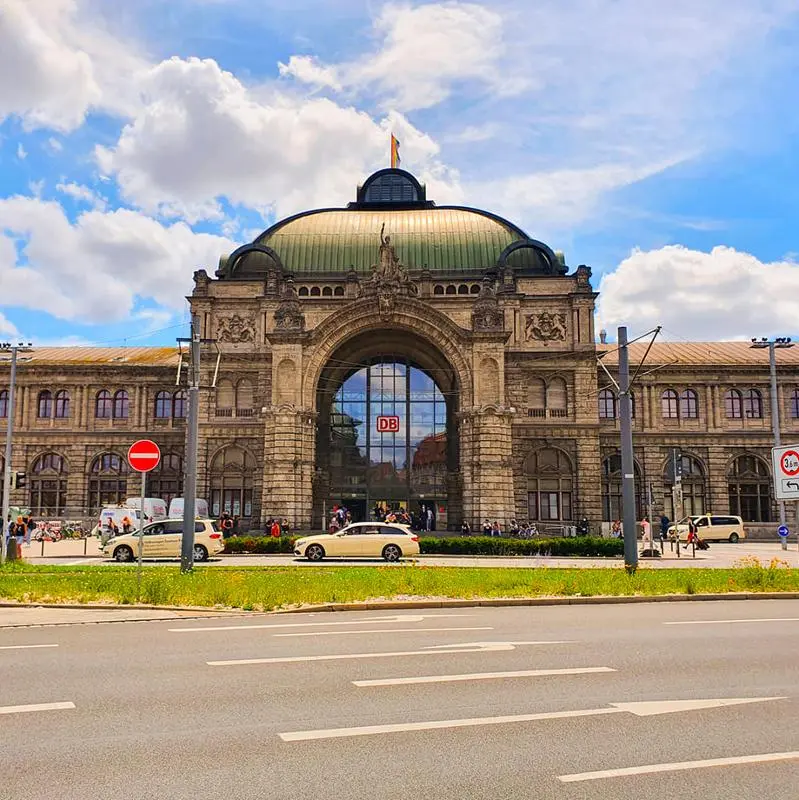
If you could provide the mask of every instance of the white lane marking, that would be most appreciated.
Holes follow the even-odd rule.
[[[421,650],[344,654],[262,658],[213,661],[205,662],[210,666],[228,666],[308,662],[339,660],[387,658],[422,655],[421,656],[456,654],[475,652],[495,652],[515,650],[517,645],[522,644],[532,645],[539,644],[559,644],[563,642],[527,642],[523,643],[497,642],[488,642],[463,645],[449,645],[430,647]]]
[[[755,618],[751,619],[735,619],[713,620],[672,621],[662,623],[665,625],[699,625],[722,624],[757,623],[790,622],[798,622],[799,618]]]
[[[545,669],[448,675],[424,676],[401,678],[352,681],[353,685],[360,687],[368,687],[436,683],[531,677],[555,676],[560,675],[572,675],[616,672],[616,670],[608,667],[589,667],[585,668],[557,669]]]
[[[669,713],[744,703],[765,701],[786,698],[759,698],[725,699],[650,702],[634,703],[612,703],[610,708],[601,708],[556,712],[548,712],[531,714],[429,721],[290,732],[278,734],[283,741],[302,741],[386,734],[390,733],[493,725],[627,713],[632,713],[638,716],[648,716],[664,713]]]
[[[428,632],[442,631],[446,632],[461,631],[471,631],[494,630],[494,627],[455,627],[451,628],[395,628],[360,630],[300,632],[298,633],[287,633],[273,634],[277,638],[329,636],[360,635],[394,633],[405,633]]]
[[[505,641],[498,642],[494,641],[468,642],[455,644],[447,644],[428,646],[424,650],[449,649],[461,647],[482,647],[498,645],[507,645],[518,646],[537,645],[570,644],[576,642],[569,640],[554,640],[546,641],[539,640],[535,641],[513,641],[509,642]]]
[[[0,646],[0,650],[28,649],[45,648],[58,647],[58,644],[33,644],[31,645],[22,645],[4,646]]]
[[[648,765],[558,776],[559,780],[564,783],[586,781],[617,777],[698,769],[722,766],[755,763],[761,763],[799,759],[799,751],[788,751],[788,752],[741,756],[702,760]]]
[[[440,614],[438,615],[399,615],[376,617],[368,619],[341,621],[267,624],[182,628],[168,629],[168,632],[188,633],[266,629],[297,628],[326,626],[347,626],[369,624],[377,624],[389,622],[420,622],[427,619],[458,618],[471,617],[476,615],[464,614]]]
[[[56,702],[54,703],[48,703],[21,705],[0,707],[0,715],[5,714],[24,713],[41,711],[75,709],[75,704],[71,702]]]

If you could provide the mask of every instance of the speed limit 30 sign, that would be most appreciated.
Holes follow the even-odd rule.
[[[799,445],[791,445],[772,448],[772,457],[774,476],[775,496],[777,500],[799,500]]]

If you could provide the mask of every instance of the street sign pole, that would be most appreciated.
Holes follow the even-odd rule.
[[[619,409],[622,473],[622,508],[625,568],[630,572],[634,572],[638,564],[638,548],[637,544],[633,447],[632,436],[632,415],[630,391],[628,339],[626,326],[618,327],[619,361]]]
[[[775,499],[779,502],[781,511],[779,532],[782,549],[788,551],[788,533],[782,533],[788,530],[785,512],[785,501],[796,501],[797,508],[796,517],[797,547],[799,552],[799,445],[790,445],[786,446],[775,446],[772,450],[772,462]]]
[[[0,563],[5,563],[7,556],[8,519],[10,504],[12,443],[14,424],[14,412],[17,356],[17,347],[11,347],[10,385],[7,406],[7,429],[5,447],[5,454],[3,478],[2,527],[0,550]]]
[[[131,468],[141,473],[141,493],[138,550],[137,601],[141,599],[143,543],[145,520],[146,474],[158,466],[161,459],[160,449],[155,442],[146,439],[137,441],[128,449],[128,462]]]
[[[146,490],[146,471],[141,472],[141,494],[140,517],[138,552],[137,598],[139,602],[141,598],[142,569],[143,547],[143,542],[145,515],[144,513]]]
[[[200,377],[200,347],[201,343],[199,319],[196,315],[192,317],[191,330],[191,362],[189,366],[191,377],[189,381],[188,392],[189,405],[186,438],[183,529],[181,555],[181,573],[191,572],[194,565],[194,537],[196,510],[197,463],[198,449],[199,395]]]

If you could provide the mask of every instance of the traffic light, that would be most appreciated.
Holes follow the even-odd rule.
[[[27,476],[25,472],[16,472],[11,474],[11,489],[22,489],[26,487],[27,483]]]

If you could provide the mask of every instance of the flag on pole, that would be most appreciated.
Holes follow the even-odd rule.
[[[391,168],[399,168],[401,163],[399,152],[400,145],[399,141],[392,132],[391,137]]]

